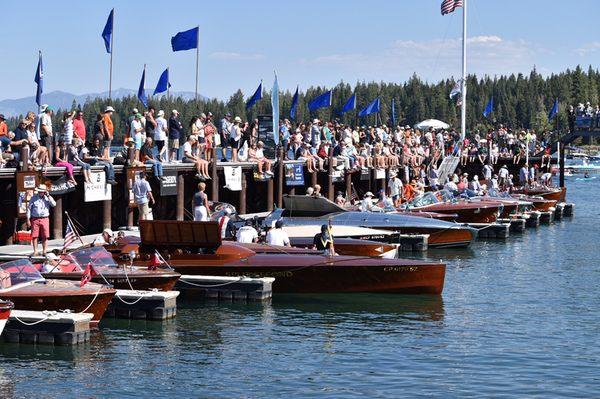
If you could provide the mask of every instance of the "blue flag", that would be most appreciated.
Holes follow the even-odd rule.
[[[246,109],[250,108],[257,102],[261,99],[262,99],[262,80],[261,82],[256,90],[252,96],[247,102],[246,105]]]
[[[340,115],[342,115],[347,112],[356,109],[356,93],[354,93],[346,102],[343,107],[341,111],[340,110]]]
[[[169,79],[169,69],[167,68],[161,75],[159,79],[156,87],[153,93],[153,95],[155,95],[167,91],[171,86]]]
[[[38,107],[41,106],[42,101],[43,85],[43,69],[42,54],[40,50],[39,55],[39,59],[34,80],[34,81],[37,85],[36,100]]]
[[[298,102],[299,98],[299,88],[298,85],[295,93],[293,97],[290,112],[290,117],[292,120],[296,120]]]
[[[314,111],[318,109],[323,107],[327,107],[331,106],[332,98],[332,91],[330,90],[320,95],[314,99],[309,103],[308,107],[310,111]]]
[[[104,28],[101,35],[104,40],[104,42],[107,53],[111,53],[112,51],[112,45],[111,40],[113,31],[113,27],[114,9],[112,9],[109,15]]]
[[[380,112],[380,100],[378,97],[359,112],[359,117],[365,117],[373,113],[377,113]]]
[[[139,86],[137,97],[147,109],[148,105],[148,101],[144,86],[145,86],[145,66],[143,72]]]
[[[392,126],[396,126],[396,112],[395,99],[393,98],[391,102],[391,114]]]
[[[556,98],[552,109],[551,110],[548,116],[548,121],[552,120],[553,117],[558,114],[559,105],[558,98]]]
[[[195,28],[182,32],[179,32],[171,38],[172,51],[181,51],[185,50],[194,49],[198,47],[199,26]]]
[[[493,111],[494,102],[493,101],[493,95],[490,99],[483,112],[483,116],[487,118],[489,114],[491,114]]]
[[[273,136],[275,145],[279,145],[279,90],[278,81],[276,73],[275,74],[274,82],[273,86],[271,98],[272,107],[273,127]]]

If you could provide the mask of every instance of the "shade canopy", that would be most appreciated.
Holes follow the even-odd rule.
[[[441,129],[448,129],[450,125],[442,121],[435,119],[427,119],[415,125],[414,124],[414,128],[422,130],[426,130],[427,129],[432,128],[436,130]]]

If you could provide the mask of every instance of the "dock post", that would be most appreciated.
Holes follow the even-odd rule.
[[[246,175],[242,167],[241,182],[241,190],[239,194],[239,213],[241,214],[245,214],[246,212],[246,194],[247,186]]]
[[[21,161],[20,160],[21,166],[21,171],[27,171],[29,168],[29,163],[30,151],[29,146],[23,146],[21,149],[20,153]]]
[[[565,169],[565,151],[564,144],[560,140],[558,144],[558,145],[560,149],[559,170],[560,178],[560,187],[563,188],[565,187],[564,175]]]
[[[284,158],[283,149],[279,147],[278,156],[278,184],[277,205],[278,209],[283,207],[283,190],[284,168]]]
[[[314,187],[318,184],[318,177],[317,172],[316,170],[311,173],[311,187],[315,188]]]
[[[219,185],[217,169],[218,165],[217,149],[213,147],[212,152],[211,177],[212,182],[211,197],[213,202],[217,202],[219,199]]]
[[[350,173],[346,173],[345,176],[346,194],[346,198],[350,199],[351,197],[352,199],[352,176]]]
[[[273,178],[270,178],[267,182],[267,211],[271,212],[272,210],[273,212],[274,194],[274,185]]]
[[[183,174],[178,174],[177,179],[177,200],[176,217],[178,221],[184,221],[184,213],[185,191],[185,185],[184,178]]]
[[[103,202],[103,228],[106,229],[111,229],[112,223],[112,200],[106,200],[104,201]]]
[[[328,183],[327,192],[328,198],[330,201],[334,201],[334,197],[335,193],[334,194],[333,175],[332,177],[333,171],[333,148],[334,147],[330,146],[328,160]]]
[[[62,196],[58,196],[55,198],[56,205],[53,209],[53,213],[52,215],[53,219],[52,232],[53,239],[63,239],[63,213],[62,200]]]

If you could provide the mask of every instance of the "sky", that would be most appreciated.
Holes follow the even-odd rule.
[[[0,36],[0,100],[35,95],[34,77],[39,49],[43,52],[46,92],[57,90],[78,94],[108,91],[109,58],[100,35],[111,8],[115,8],[113,88],[137,89],[143,66],[147,64],[147,87],[153,87],[162,71],[169,66],[173,91],[195,91],[195,51],[171,52],[170,37],[180,31],[200,26],[199,92],[205,96],[226,99],[239,88],[249,97],[263,78],[267,89],[272,85],[273,71],[277,72],[281,89],[293,91],[298,84],[301,89],[312,85],[333,86],[342,80],[351,83],[362,81],[404,82],[414,73],[427,82],[461,75],[462,10],[442,17],[440,13],[440,0],[305,0],[301,1],[249,0],[182,0],[74,1],[2,0],[2,24]],[[580,64],[597,68],[600,63],[600,25],[594,22],[600,12],[600,0],[572,0],[567,2],[534,0],[468,0],[468,64],[470,73],[497,75],[531,71],[534,65],[545,76]]]

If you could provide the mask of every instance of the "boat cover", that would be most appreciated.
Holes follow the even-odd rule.
[[[215,248],[220,246],[222,241],[218,223],[214,221],[205,222],[160,220],[161,221],[140,221],[140,236],[142,245],[151,246],[189,246],[211,248]]]
[[[346,210],[324,197],[319,197],[296,195],[283,195],[283,202],[285,210],[284,213],[285,216],[320,216],[330,214],[332,213],[345,212]]]

